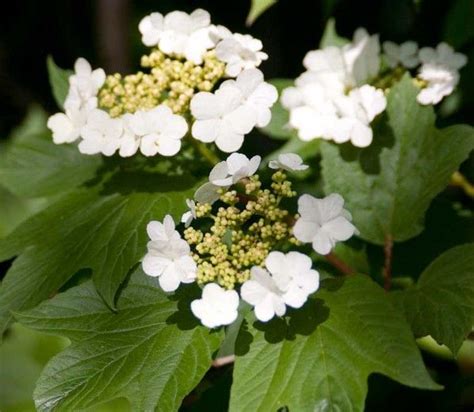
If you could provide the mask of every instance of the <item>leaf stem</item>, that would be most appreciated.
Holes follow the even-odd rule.
[[[451,176],[451,180],[450,184],[457,187],[461,188],[467,196],[468,196],[472,199],[474,199],[474,184],[470,183],[465,176],[464,176],[458,171],[457,171]]]
[[[356,271],[335,255],[332,252],[327,255],[325,255],[325,259],[333,266],[346,276],[355,275]]]
[[[197,140],[192,137],[190,137],[190,139],[193,145],[202,156],[213,166],[220,162],[220,158],[203,143]]]
[[[384,247],[384,257],[385,255],[383,271],[384,284],[384,288],[387,292],[391,289],[392,283],[392,270],[391,270],[393,254],[393,241],[391,236],[387,235],[385,238]]]

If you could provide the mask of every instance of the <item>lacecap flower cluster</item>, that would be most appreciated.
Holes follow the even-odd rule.
[[[207,143],[215,143],[220,150],[229,153],[236,151],[241,147],[245,136],[256,126],[262,127],[268,124],[271,118],[270,108],[278,98],[276,87],[264,82],[263,73],[256,68],[269,57],[262,51],[262,42],[248,35],[230,32],[227,28],[211,24],[209,12],[199,9],[189,14],[179,11],[174,11],[164,16],[159,13],[153,13],[143,19],[139,25],[143,43],[151,48],[151,52],[140,59],[143,71],[123,77],[120,73],[107,76],[101,68],[92,70],[91,65],[82,57],[75,62],[75,73],[69,77],[69,91],[64,103],[64,111],[49,117],[48,126],[52,131],[54,144],[79,142],[78,147],[81,153],[90,155],[100,153],[108,157],[117,153],[123,157],[132,156],[139,151],[146,156],[175,156],[181,148],[183,138],[189,134],[195,139]]]
[[[264,322],[286,313],[287,307],[300,308],[319,287],[319,272],[312,268],[312,258],[297,250],[305,243],[310,243],[314,251],[322,255],[329,254],[337,242],[347,240],[356,232],[350,213],[344,209],[344,200],[339,194],[333,194],[321,199],[305,194],[299,197],[297,203],[298,214],[293,214],[287,206],[297,196],[288,177],[288,172],[295,173],[308,168],[297,154],[283,154],[268,164],[273,171],[270,187],[265,188],[257,174],[261,161],[258,155],[250,159],[243,154],[234,153],[213,168],[209,176],[209,181],[196,191],[194,198],[187,201],[189,209],[182,217],[179,232],[171,216],[167,215],[162,222],[151,221],[147,228],[150,239],[147,253],[143,259],[142,266],[146,274],[157,278],[162,290],[173,293],[182,284],[196,282],[202,289],[202,297],[190,303],[192,312],[205,326],[212,328],[231,324],[237,319],[239,305],[241,300],[252,306],[257,319]]]
[[[373,134],[370,124],[386,107],[385,94],[393,83],[398,80],[405,71],[418,69],[414,83],[421,88],[417,98],[418,102],[423,105],[436,104],[453,92],[459,80],[459,71],[467,62],[466,56],[456,52],[446,43],[439,44],[435,49],[427,47],[419,49],[417,43],[409,41],[399,45],[388,41],[383,43],[382,54],[378,35],[369,35],[365,29],[361,28],[354,33],[353,41],[341,47],[332,46],[308,52],[302,63],[307,70],[295,80],[295,86],[287,88],[283,91],[281,98],[282,105],[290,112],[289,127],[296,129],[300,139],[306,141],[319,138],[340,143],[350,142],[356,147],[368,147],[372,142]]]

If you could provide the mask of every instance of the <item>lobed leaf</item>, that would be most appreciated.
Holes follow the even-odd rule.
[[[48,196],[62,193],[80,185],[93,177],[102,163],[101,156],[86,156],[80,153],[75,145],[57,145],[52,142],[50,133],[26,135],[13,141],[0,165],[0,182],[13,193],[23,197],[30,198]]]
[[[24,325],[43,332],[68,336],[72,341],[71,346],[50,361],[41,375],[34,394],[37,411],[69,411],[83,409],[123,396],[129,400],[134,411],[177,411],[184,397],[196,386],[210,366],[212,357],[222,339],[222,334],[197,325],[188,307],[183,309],[179,306],[184,300],[180,298],[180,304],[175,299],[162,292],[154,278],[146,277],[139,268],[132,276],[117,303],[117,313],[110,312],[90,281],[64,293],[28,312],[18,314],[18,318]]]
[[[395,303],[401,308],[409,322],[416,337],[432,336],[439,344],[443,344],[450,348],[453,353],[457,353],[467,335],[471,332],[474,321],[474,243],[453,247],[442,254],[427,267],[420,276],[415,288],[393,293]]]
[[[424,215],[434,197],[445,188],[452,174],[467,157],[474,148],[474,128],[466,125],[458,125],[439,130],[434,127],[435,116],[433,108],[419,105],[416,100],[417,90],[408,74],[391,90],[387,98],[388,103],[386,113],[374,127],[374,141],[368,148],[360,149],[347,145],[339,146],[321,141],[322,163],[322,170],[326,193],[337,192],[345,197],[348,209],[353,215],[354,222],[364,240],[382,245],[388,236],[395,241],[405,241],[419,234],[423,229]]]
[[[101,295],[109,306],[114,307],[115,294],[130,270],[142,257],[146,251],[147,235],[145,229],[148,222],[152,220],[160,220],[170,212],[177,220],[186,209],[185,199],[193,194],[193,189],[181,192],[143,193],[102,196],[91,190],[78,192],[68,195],[44,211],[26,221],[7,237],[0,241],[0,261],[21,254],[15,261],[7,273],[0,287],[0,331],[4,330],[11,320],[10,311],[27,310],[54,294],[77,272],[82,269],[91,269],[93,281]]]
[[[371,373],[380,373],[409,386],[427,389],[440,389],[439,385],[434,383],[426,370],[408,325],[401,314],[393,307],[382,290],[366,276],[356,276],[347,279],[340,288],[333,283],[326,283],[326,288],[321,290],[303,308],[292,313],[287,326],[283,320],[273,320],[267,324],[255,323],[240,338],[240,355],[236,358],[230,405],[230,412],[247,411],[273,411],[286,406],[291,411],[363,411],[367,387],[367,379]],[[248,349],[244,347],[250,341],[249,332],[253,339]]]

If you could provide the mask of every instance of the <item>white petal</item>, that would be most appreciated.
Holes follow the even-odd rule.
[[[147,275],[155,277],[161,276],[170,263],[170,261],[161,257],[157,257],[147,254],[144,258],[142,264],[143,270]]]
[[[313,239],[312,245],[314,250],[318,253],[322,255],[326,255],[329,254],[334,245],[331,239],[325,231],[321,230],[319,230],[315,235]]]
[[[218,148],[222,151],[228,153],[234,152],[240,149],[243,143],[244,139],[243,134],[238,133],[231,130],[227,127],[223,127],[220,132],[215,142]]]
[[[162,275],[159,278],[159,283],[162,289],[166,292],[171,292],[176,291],[180,284],[179,276],[174,264],[169,264],[166,268]]]
[[[192,136],[198,140],[207,143],[214,142],[217,138],[219,134],[221,129],[221,125],[222,121],[216,118],[214,119],[200,120],[195,121],[192,127]]]
[[[340,241],[344,241],[352,237],[355,231],[355,226],[345,218],[341,216],[339,216],[334,219],[328,222],[323,225],[323,230],[330,233],[331,237],[335,239]]]
[[[181,147],[181,140],[165,137],[160,137],[160,138],[157,143],[158,143],[158,153],[159,153],[164,156],[173,156],[178,153]]]

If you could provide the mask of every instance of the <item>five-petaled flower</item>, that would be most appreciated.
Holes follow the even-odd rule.
[[[191,309],[194,315],[201,320],[202,324],[207,327],[212,328],[233,323],[237,319],[238,315],[239,297],[237,292],[232,290],[226,290],[213,282],[204,286],[201,299],[194,300],[191,304]]]
[[[301,217],[297,220],[293,229],[293,233],[297,239],[304,243],[312,243],[313,249],[318,253],[322,255],[327,255],[335,245],[337,241],[344,241],[349,239],[356,232],[356,228],[351,222],[352,218],[349,212],[343,208],[344,204],[344,199],[338,194],[331,194],[323,199],[319,199],[307,194],[303,194],[298,200],[298,211]]]
[[[265,261],[266,269],[256,266],[252,268],[251,275],[251,279],[245,282],[242,287],[241,292],[242,299],[254,306],[255,314],[258,320],[265,322],[276,316],[283,316],[286,312],[286,306],[297,308],[302,307],[310,294],[315,292],[319,287],[319,273],[311,268],[312,262],[308,256],[298,252],[290,252],[286,254],[277,251],[269,253]]]
[[[143,259],[142,266],[145,273],[150,276],[154,277],[158,277],[160,286],[164,291],[169,292],[175,291],[181,283],[191,283],[195,281],[196,275],[196,264],[191,256],[189,244],[181,238],[180,234],[175,229],[175,224],[171,215],[166,215],[162,223],[157,221],[150,222],[147,227],[147,232],[151,240],[147,244],[148,251]]]

